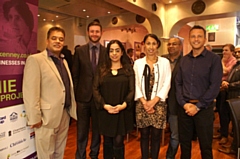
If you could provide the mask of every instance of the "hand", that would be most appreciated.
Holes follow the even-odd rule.
[[[227,81],[222,81],[221,88],[228,88],[229,84]]]
[[[120,104],[115,106],[116,110],[120,111],[119,112],[127,107],[127,105],[125,101],[123,104]]]
[[[40,128],[42,125],[42,121],[40,121],[40,122],[30,126],[30,128]]]
[[[110,105],[106,104],[104,105],[104,109],[108,111],[108,113],[112,114],[116,114],[120,112],[119,111],[117,107],[114,107]]]
[[[198,113],[197,106],[193,104],[189,103],[188,103],[184,105],[185,113],[187,113],[189,116],[193,116],[197,114]]]

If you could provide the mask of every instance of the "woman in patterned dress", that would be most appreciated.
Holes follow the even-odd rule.
[[[160,142],[161,130],[166,127],[166,114],[167,112],[165,100],[167,97],[168,92],[170,88],[171,70],[169,61],[165,58],[158,56],[158,48],[160,47],[161,43],[157,36],[153,34],[149,34],[144,37],[144,44],[146,56],[144,58],[136,60],[134,64],[135,78],[135,100],[137,101],[136,106],[136,120],[137,126],[140,130],[141,137],[140,142],[141,151],[142,155],[142,159],[148,159],[149,153],[149,144],[150,146],[150,154],[153,159],[158,159],[158,156],[160,148]]]

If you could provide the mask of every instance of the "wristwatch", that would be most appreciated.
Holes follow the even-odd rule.
[[[196,110],[199,111],[201,110],[196,106]]]

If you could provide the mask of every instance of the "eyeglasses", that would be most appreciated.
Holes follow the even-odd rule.
[[[170,45],[175,46],[180,44],[174,43],[168,43],[167,46],[172,46]]]
[[[240,53],[240,49],[239,51],[235,51],[235,53]]]

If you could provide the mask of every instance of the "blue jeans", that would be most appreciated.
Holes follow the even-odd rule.
[[[166,159],[174,159],[176,154],[178,150],[179,143],[178,128],[178,119],[177,115],[169,115],[168,121],[170,126],[170,130],[171,134],[169,143],[166,155]]]

